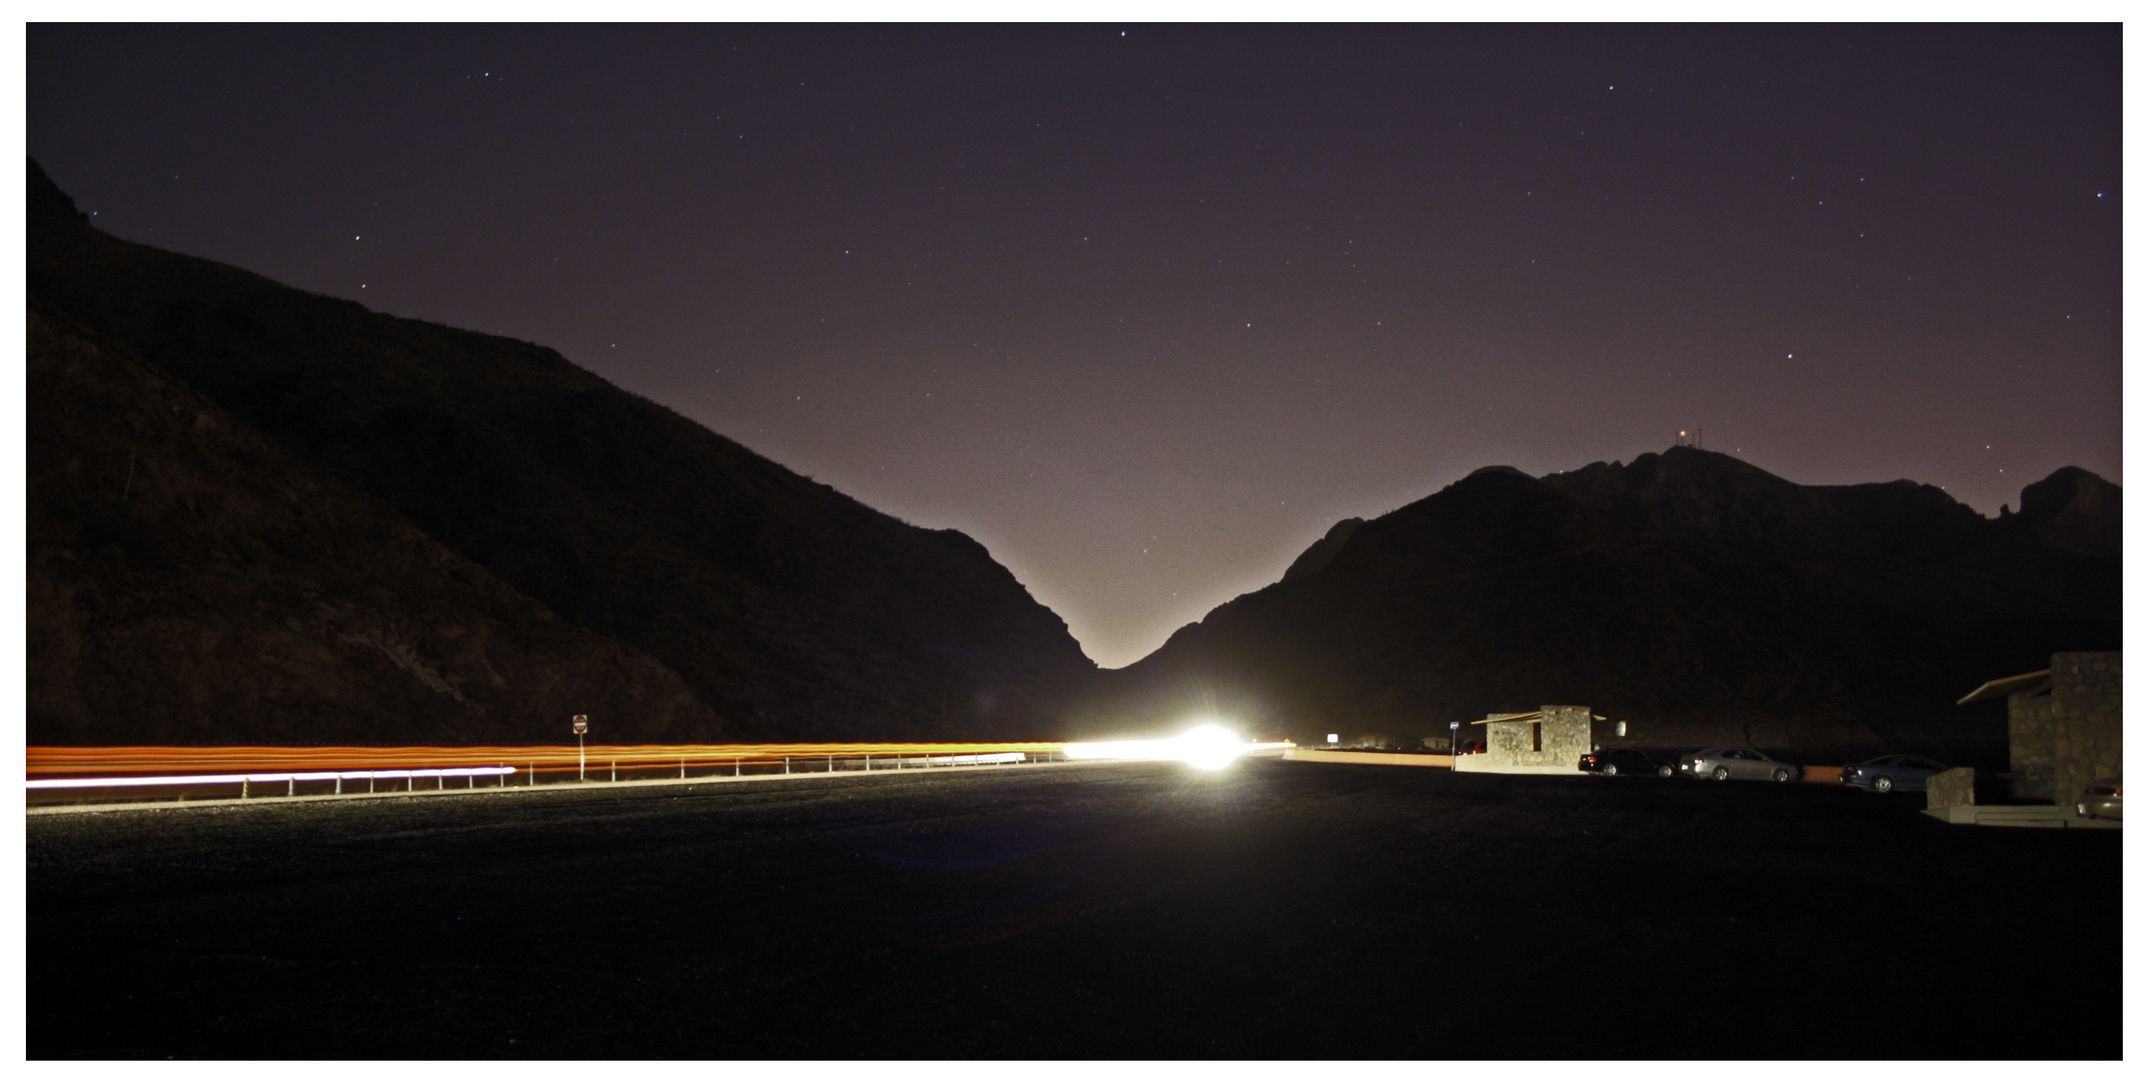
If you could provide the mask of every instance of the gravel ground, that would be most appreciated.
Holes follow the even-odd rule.
[[[1920,796],[1879,797],[1815,785],[1457,775],[1442,770],[1248,761],[1216,775],[1156,764],[987,769],[831,778],[811,784],[737,783],[30,816],[27,828],[27,1046],[29,1057],[233,1058],[2113,1058],[2121,1055],[2121,832],[1950,827],[1918,814]]]

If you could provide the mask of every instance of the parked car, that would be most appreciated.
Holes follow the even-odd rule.
[[[2122,781],[2120,777],[2095,779],[2086,787],[2081,800],[2076,806],[2081,817],[2122,820]]]
[[[1584,755],[1577,766],[1581,770],[1606,776],[1627,775],[1652,775],[1662,778],[1671,778],[1676,768],[1670,763],[1653,757],[1639,750],[1630,748],[1614,748]]]
[[[1928,758],[1915,755],[1898,754],[1878,757],[1863,762],[1844,765],[1840,777],[1841,782],[1866,787],[1874,793],[1885,794],[1897,789],[1913,791],[1925,790],[1929,776],[1946,771],[1948,766]]]
[[[1769,779],[1779,782],[1791,781],[1801,775],[1801,767],[1772,759],[1755,749],[1718,747],[1700,750],[1681,759],[1678,766],[1678,774],[1698,779],[1728,780],[1733,779]]]
[[[1460,755],[1479,754],[1487,752],[1487,747],[1485,741],[1481,739],[1473,739],[1462,742],[1456,753]]]

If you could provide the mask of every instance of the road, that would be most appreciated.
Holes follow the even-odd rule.
[[[2121,1053],[2121,833],[1947,826],[1916,813],[1922,801],[1802,785],[1450,774],[1440,770],[1246,760],[1219,774],[1167,764],[1077,765],[828,778],[815,784],[717,784],[41,816],[27,820],[27,1051],[32,1058],[997,1058],[2118,1057]]]

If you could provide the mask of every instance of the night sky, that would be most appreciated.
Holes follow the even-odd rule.
[[[1681,430],[1798,484],[1927,481],[1987,515],[2055,468],[2076,464],[2121,483],[2121,49],[2116,27],[1164,27],[1136,25],[1031,27],[28,27],[27,149],[103,230],[398,314],[530,340],[893,516],[975,536],[1107,667],[1130,663],[1223,600],[1267,584],[1338,518],[1383,514],[1491,463],[1543,474],[1665,449]]]

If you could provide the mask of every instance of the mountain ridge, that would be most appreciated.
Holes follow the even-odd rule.
[[[615,387],[550,350],[524,342],[370,312],[353,302],[301,292],[238,268],[131,243],[96,231],[32,160],[29,167],[28,289],[32,304],[165,372],[321,473],[383,502],[433,538],[569,622],[650,656],[684,678],[730,738],[982,738],[1048,735],[1080,680],[1094,669],[1062,623],[970,537],[906,524],[787,469],[659,405]]]
[[[1313,738],[1333,729],[1408,744],[1484,714],[1572,701],[1634,723],[1640,743],[1744,741],[1803,751],[1946,744],[1982,754],[2002,720],[1954,713],[1949,702],[1984,678],[2043,665],[2049,652],[2120,645],[2121,488],[2080,468],[2057,469],[1991,520],[1924,483],[1800,486],[1739,459],[1684,447],[1537,477],[1495,464],[1379,517],[1337,521],[1269,585],[1221,604],[1128,668],[1100,672],[1045,607],[970,536],[902,523],[526,342],[384,315],[222,265],[99,233],[31,161],[27,273],[31,326],[31,731],[76,734],[153,700],[127,672],[154,671],[191,704],[156,721],[193,739],[366,730],[365,715],[403,715],[403,730],[485,731],[509,715],[543,741],[565,711],[593,711],[551,694],[565,679],[600,688],[622,734],[641,739],[1040,738],[1172,725],[1193,712],[1223,712],[1261,734]],[[341,539],[261,493],[302,489],[334,507]],[[250,693],[244,651],[293,670],[280,703]],[[204,700],[250,702],[217,713]]]
[[[1986,715],[1963,720],[1950,703],[1986,677],[2040,665],[2057,649],[2114,647],[2120,639],[2120,488],[2084,470],[2064,468],[2022,494],[2031,511],[1985,519],[1935,487],[1908,481],[1827,487],[1798,485],[1730,456],[1675,447],[1625,464],[1603,462],[1538,478],[1507,467],[1484,467],[1433,494],[1313,543],[1277,582],[1220,605],[1139,662],[1105,675],[1080,724],[1086,732],[1204,712],[1225,712],[1270,736],[1319,739],[1337,727],[1369,740],[1411,745],[1487,714],[1564,701],[1631,722],[1641,744],[1771,739],[1777,748],[1849,753],[1907,742],[1984,755],[1996,735]]]

